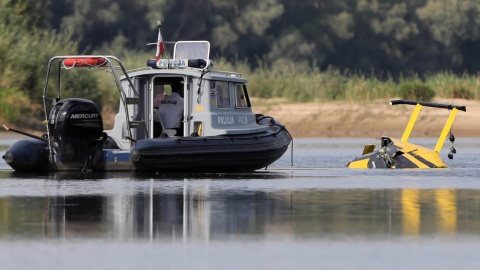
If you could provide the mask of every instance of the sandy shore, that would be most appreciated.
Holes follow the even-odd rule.
[[[383,135],[397,137],[401,136],[413,110],[414,106],[400,105],[390,106],[387,100],[380,100],[363,104],[359,103],[338,102],[318,103],[301,103],[291,104],[276,100],[265,100],[253,99],[252,104],[255,113],[260,113],[274,117],[287,127],[293,137],[303,137],[344,138],[353,137],[378,138]],[[453,127],[453,131],[456,137],[480,137],[480,101],[435,99],[434,102],[467,106],[467,112],[458,111]],[[411,135],[413,137],[438,137],[449,115],[449,111],[440,109],[424,107],[415,126]],[[12,132],[7,132],[2,129],[0,133],[0,138],[23,136]],[[29,131],[40,136],[43,132]]]
[[[280,104],[269,104],[265,101],[254,100],[254,112],[273,116],[281,122],[286,125],[293,137],[339,137],[343,138],[354,137],[367,137],[378,138],[383,135],[400,138],[415,106],[405,105],[389,106],[389,100],[380,100],[364,104],[340,102],[318,103]],[[480,101],[435,99],[434,102],[458,105],[463,105],[467,107],[467,112],[459,111],[454,121],[453,130],[456,137],[480,137]],[[423,107],[416,124],[410,137],[438,137],[451,111],[440,109]]]

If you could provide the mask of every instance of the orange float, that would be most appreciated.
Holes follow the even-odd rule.
[[[102,66],[106,64],[108,62],[103,58],[99,57],[97,58],[71,58],[65,59],[64,58],[63,63],[65,67],[93,67]]]

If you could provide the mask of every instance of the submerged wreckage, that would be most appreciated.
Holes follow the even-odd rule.
[[[375,145],[369,144],[365,146],[361,157],[356,158],[347,164],[347,168],[440,168],[446,168],[447,166],[441,158],[439,154],[450,131],[449,139],[453,144],[455,137],[451,132],[451,128],[458,111],[466,111],[466,106],[460,106],[437,103],[408,100],[392,100],[389,105],[414,105],[415,108],[400,140],[394,138],[383,136],[380,142],[380,149],[375,150]],[[445,124],[434,149],[430,149],[408,142],[412,130],[416,122],[422,106],[451,110],[451,112]],[[451,160],[456,152],[456,149],[452,146],[448,155]]]

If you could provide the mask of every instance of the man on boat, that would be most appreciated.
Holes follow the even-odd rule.
[[[182,96],[184,87],[182,83],[178,83],[171,84],[172,90],[172,94],[164,97],[159,107],[158,112],[159,117],[161,117],[162,122],[165,129],[172,129],[176,130],[176,136],[183,136],[183,125],[182,121],[184,112],[184,100]]]
[[[161,102],[165,96],[164,86],[162,85],[154,85],[153,101],[153,105],[154,109],[158,109],[159,105],[160,107]]]

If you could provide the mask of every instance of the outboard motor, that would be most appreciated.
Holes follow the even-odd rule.
[[[50,113],[48,125],[53,149],[55,166],[60,170],[70,170],[81,171],[89,169],[100,170],[104,167],[103,150],[102,148],[107,136],[103,131],[103,123],[101,115],[96,104],[89,100],[77,98],[69,98],[58,101]]]

